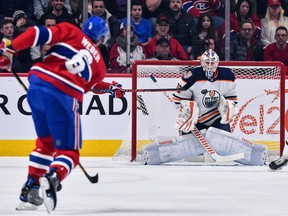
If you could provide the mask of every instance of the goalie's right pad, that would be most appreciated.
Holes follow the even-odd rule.
[[[144,158],[146,164],[149,165],[159,165],[159,164],[171,162],[192,157],[203,154],[205,152],[206,152],[202,145],[199,142],[194,135],[190,134],[185,134],[187,135],[183,135],[171,140],[166,140],[162,142],[149,144],[143,146]]]
[[[196,102],[187,100],[181,100],[180,105],[179,113],[178,114],[175,127],[184,132],[187,133],[192,130],[193,130],[195,125],[198,121],[199,113],[199,109]]]
[[[237,107],[236,106],[235,102],[230,100],[226,100],[222,95],[220,98],[220,102],[218,108],[219,111],[221,116],[221,120],[220,123],[222,124],[226,124],[230,123],[237,114],[239,111]]]

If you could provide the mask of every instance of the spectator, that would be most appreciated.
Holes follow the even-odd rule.
[[[135,26],[134,27],[134,34],[138,37],[139,43],[143,44],[142,45],[142,46],[146,46],[151,39],[153,35],[153,27],[151,21],[142,17],[143,9],[142,2],[138,1],[135,1],[131,2],[131,25]],[[125,26],[127,22],[127,18],[125,18],[121,20],[121,23],[124,22]]]
[[[254,4],[252,4],[252,0],[238,0],[236,5],[235,12],[230,14],[230,32],[233,34],[235,34],[239,32],[240,30],[240,24],[245,20],[251,20],[253,23],[255,27],[255,31],[254,34],[257,39],[260,36],[261,32],[261,24],[260,20],[254,12],[256,10],[253,8]],[[221,35],[224,35],[225,33],[225,23],[223,23],[223,25],[221,27]]]
[[[176,58],[182,60],[186,60],[189,58],[188,57],[181,45],[177,40],[168,34],[169,30],[169,23],[165,16],[158,18],[157,21],[156,28],[156,32],[155,36],[151,39],[145,48],[147,53],[148,58],[152,57],[156,49],[156,44],[158,39],[163,38],[165,38],[169,40],[170,44],[170,50],[172,55]]]
[[[37,61],[40,57],[39,49],[38,51],[36,46],[32,48],[29,48],[22,50],[17,54],[16,58],[19,62],[19,70],[22,72],[28,72],[35,61]],[[14,31],[14,37],[16,37],[24,32],[27,28],[32,26],[36,24],[35,23],[31,21],[27,21],[27,17],[24,11],[20,10],[16,10],[13,15]]]
[[[5,20],[1,20],[0,25],[1,39],[1,43],[0,48],[5,48],[11,44],[11,41],[14,37],[14,30],[13,21],[9,19],[3,19]],[[13,64],[12,65],[12,70],[16,72],[21,72],[21,69],[20,64],[14,55],[13,60],[13,62],[9,65]],[[5,69],[5,71],[6,71],[11,69],[11,67],[10,66]],[[1,61],[3,61],[3,57],[2,60],[0,58],[0,62]],[[6,61],[4,58],[5,62],[7,62],[7,58]],[[1,70],[3,71],[3,67]],[[10,61],[9,59],[8,64]]]
[[[110,14],[106,9],[104,0],[93,0],[92,3],[92,15],[98,16],[104,19],[107,23],[109,27],[109,32],[108,39],[106,43],[101,45],[99,48],[101,52],[103,58],[105,62],[107,68],[109,68],[109,52],[116,39],[116,38],[119,34],[119,30],[120,26],[119,22],[116,16]]]
[[[64,0],[51,0],[51,2],[52,6],[41,16],[40,20],[40,24],[43,25],[44,25],[44,21],[46,18],[46,16],[54,15],[56,20],[56,22],[57,24],[63,22],[68,22],[72,24],[76,25],[76,21],[75,23],[74,18],[70,13],[69,15],[67,8],[64,7]]]
[[[183,11],[182,8],[183,7],[182,0],[170,0],[169,6],[169,10],[159,16],[165,16],[169,22],[170,25],[169,32],[179,42],[187,54],[188,55],[189,54],[189,50],[191,50],[193,32],[195,32],[195,24],[192,16]]]
[[[112,14],[114,15],[119,19],[117,20],[121,20],[127,16],[127,0],[114,0],[112,4],[111,1],[112,0],[105,0],[106,9]]]
[[[214,44],[214,42],[218,43],[218,34],[214,27],[213,23],[213,19],[207,14],[201,14],[196,26],[196,30],[194,34],[193,33],[192,44],[192,49],[187,51],[190,53],[190,59],[197,59],[200,54],[201,56],[203,52],[207,50],[205,47],[209,46],[209,40],[207,39],[212,39]]]
[[[51,1],[52,0],[34,0],[34,15],[38,21],[39,20],[40,20],[42,15],[46,12],[47,12],[50,7],[52,6]],[[71,6],[69,0],[65,0],[64,2],[64,6],[67,10],[69,14],[72,14],[72,11]]]
[[[27,18],[31,20],[33,19],[33,0],[0,0],[0,20],[4,19],[8,19],[12,20],[13,13],[18,10],[23,10],[26,14]]]
[[[14,31],[14,37],[18,36],[20,34],[24,31],[29,27],[35,25],[35,23],[31,20],[27,20],[27,18],[26,13],[22,10],[16,10],[13,15]]]
[[[115,69],[117,69],[120,71],[124,69],[126,69],[126,57],[127,45],[127,41],[126,36],[127,38],[127,31],[126,26],[123,22],[120,27],[120,34],[116,39],[116,41],[112,47],[110,51],[110,66]],[[144,48],[140,45],[139,44],[137,36],[134,33],[134,28],[135,27],[131,26],[131,30],[130,51],[130,62],[133,63],[133,61],[138,60],[142,60],[146,59],[146,53]]]
[[[5,20],[1,20],[0,29],[1,35],[1,39],[5,38],[11,41],[13,39],[14,33],[14,28],[13,21],[9,19],[3,19]]]
[[[178,59],[174,58],[170,51],[170,47],[171,45],[169,40],[165,38],[161,38],[157,40],[156,45],[156,49],[153,55],[150,59],[153,60],[176,60]]]
[[[169,1],[171,0],[142,0],[144,5],[143,12],[143,17],[149,19],[152,23],[154,28],[156,25],[156,23],[158,15],[168,10],[169,10]]]
[[[263,45],[256,39],[253,36],[255,29],[255,27],[252,21],[246,20],[240,24],[240,32],[233,37],[235,38],[231,38],[230,45],[230,56],[231,60],[238,61],[263,61]]]
[[[221,26],[223,24],[224,20],[221,16],[221,13],[224,6],[221,0],[183,0],[183,10],[190,14],[194,17],[198,17],[203,13],[207,13],[212,17],[214,24],[216,28]]]
[[[281,26],[276,29],[275,38],[276,42],[269,44],[264,50],[264,61],[279,61],[283,63],[286,67],[286,75],[288,75],[288,52],[287,39],[288,35],[287,28],[283,26]]]
[[[56,19],[54,15],[49,15],[45,16],[45,19],[43,19],[43,26],[48,28],[53,26],[56,25]]]
[[[271,43],[275,42],[275,36],[276,28],[280,26],[284,26],[288,29],[288,17],[284,17],[283,15],[282,8],[280,2],[280,0],[268,0],[268,6],[267,8],[265,17],[260,20],[261,22],[262,29],[261,36],[261,41],[264,46],[266,46]]]
[[[257,15],[259,18],[260,19],[264,18],[265,16],[268,4],[266,3],[269,1],[265,0],[266,1],[260,0],[255,0],[255,1],[257,5]],[[286,0],[280,0],[281,6],[284,11],[284,16],[288,16],[288,1]]]

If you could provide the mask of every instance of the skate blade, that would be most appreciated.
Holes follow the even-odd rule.
[[[40,186],[42,193],[43,201],[46,209],[49,214],[55,209],[55,204],[53,199],[47,196],[46,190],[49,190],[50,189],[50,185],[48,179],[44,177],[43,177],[41,178],[40,179]]]
[[[16,208],[17,211],[33,211],[38,209],[38,206],[35,205],[28,202],[20,202],[18,206]]]

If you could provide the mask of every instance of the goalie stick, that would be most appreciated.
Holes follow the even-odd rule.
[[[78,164],[80,168],[83,172],[89,181],[93,184],[98,182],[98,174],[97,172],[95,176],[90,176],[84,168],[80,162],[78,163],[80,164]],[[27,93],[28,89],[26,86],[15,71],[11,70],[10,71],[17,80],[19,83]]]
[[[216,162],[230,162],[232,161],[241,159],[245,157],[244,153],[233,154],[233,155],[222,156],[218,154],[217,153],[202,134],[195,126],[194,128],[191,132],[197,139],[212,159]],[[158,85],[157,79],[152,75],[154,74],[149,74],[149,76],[155,85],[159,88],[160,88],[159,83]],[[174,103],[172,98],[164,91],[163,92],[164,94],[167,99],[172,103]],[[177,109],[175,106],[174,107]]]

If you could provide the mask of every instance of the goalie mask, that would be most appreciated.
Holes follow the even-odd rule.
[[[202,67],[205,72],[206,77],[209,79],[213,77],[213,75],[217,68],[219,63],[219,57],[215,52],[210,49],[208,50],[207,50],[202,54],[200,62]]]

